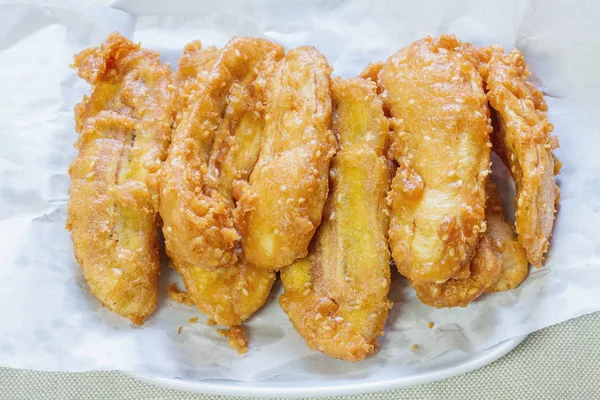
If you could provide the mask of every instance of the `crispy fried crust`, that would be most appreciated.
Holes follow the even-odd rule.
[[[335,78],[332,85],[334,107],[333,128],[342,149],[331,159],[330,190],[325,206],[324,219],[313,240],[309,256],[280,271],[285,290],[280,299],[280,304],[289,317],[297,331],[304,337],[310,347],[334,357],[352,361],[361,360],[373,354],[378,348],[377,336],[382,332],[391,303],[386,298],[390,280],[389,262],[390,256],[387,241],[388,217],[389,213],[385,200],[389,177],[385,155],[389,126],[382,110],[382,104],[375,92],[375,84],[362,79],[343,80]]]
[[[220,52],[210,48],[205,55],[198,44],[187,46],[184,62],[177,74],[183,81],[182,96],[189,105],[183,112],[175,130],[168,160],[164,167],[161,206],[167,250],[182,278],[191,298],[200,310],[221,325],[238,326],[265,303],[276,276],[274,272],[258,268],[242,260],[238,255],[238,234],[233,225],[233,207],[232,185],[234,181],[247,179],[258,157],[264,121],[264,89],[277,61],[283,57],[283,48],[265,40],[248,38],[234,38]],[[189,251],[189,238],[197,246]],[[195,264],[185,260],[196,259]],[[181,225],[182,218],[188,225]]]
[[[468,278],[464,279],[450,279],[442,284],[428,283],[424,283],[412,280],[411,284],[416,290],[419,300],[424,304],[438,308],[451,307],[464,307],[477,298],[489,287],[499,280],[502,269],[502,267],[494,251],[491,238],[484,234],[479,241],[474,255],[470,263],[470,274]]]
[[[486,208],[486,215],[487,229],[485,234],[491,239],[493,250],[501,266],[501,272],[498,281],[491,286],[485,289],[486,292],[496,292],[509,290],[515,288],[526,279],[529,271],[529,264],[524,250],[518,241],[514,228],[504,217],[504,211],[494,183],[489,179],[487,185],[488,200]]]
[[[79,75],[92,85],[92,93],[75,107],[76,128],[80,135],[76,146],[79,152],[70,169],[71,181],[67,227],[71,230],[75,254],[92,292],[106,307],[140,325],[156,308],[159,262],[157,232],[157,199],[156,174],[165,158],[174,111],[174,92],[170,68],[161,63],[157,53],[143,49],[114,32],[100,47],[85,50],[74,57]]]
[[[492,116],[494,121],[495,129],[492,138],[494,148],[511,172],[517,188],[516,202],[516,229],[519,241],[525,249],[528,259],[534,266],[541,267],[543,258],[548,248],[554,222],[556,207],[559,201],[559,190],[554,178],[560,167],[552,152],[558,145],[558,139],[550,134],[553,129],[547,118],[547,106],[540,91],[534,88],[526,79],[529,74],[521,52],[515,49],[505,55],[502,51],[488,52],[486,58],[479,69],[485,81],[490,104],[495,111]]]
[[[426,38],[416,42],[388,58],[379,75],[379,84],[384,90],[384,101],[391,114],[393,131],[389,157],[399,163],[388,198],[392,209],[389,236],[393,257],[400,272],[412,281],[431,282],[444,282],[455,274],[470,260],[484,222],[485,183],[489,170],[490,151],[489,134],[491,130],[487,101],[477,69],[454,49],[462,44],[453,37],[445,35],[438,39]]]
[[[267,269],[278,269],[307,254],[309,242],[320,222],[327,191],[327,174],[330,160],[335,150],[335,140],[329,128],[331,117],[330,74],[331,70],[326,59],[313,47],[300,47],[289,52],[278,64],[275,76],[269,81],[266,122],[259,160],[251,175],[249,184],[239,184],[233,189],[237,199],[236,222],[242,237],[242,245],[246,261]]]
[[[238,354],[245,354],[248,350],[248,340],[245,334],[244,330],[242,326],[233,326],[226,330],[222,329],[217,330],[221,336],[227,338],[229,345],[236,350]]]

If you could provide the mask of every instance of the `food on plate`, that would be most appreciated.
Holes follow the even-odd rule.
[[[526,279],[529,271],[529,266],[524,249],[518,241],[513,225],[505,219],[503,207],[497,192],[496,185],[488,178],[487,190],[488,198],[486,209],[486,217],[487,229],[485,235],[491,239],[493,250],[501,266],[501,272],[498,281],[484,290],[487,292],[496,292],[509,290],[515,288]]]
[[[473,64],[455,50],[462,44],[453,36],[444,35],[438,39],[426,38],[414,43],[390,57],[380,70],[378,78],[385,104],[390,112],[393,131],[389,156],[397,161],[398,165],[388,198],[392,209],[389,237],[393,257],[400,272],[412,282],[429,283],[443,283],[459,272],[470,261],[484,227],[485,183],[490,170],[489,112],[481,78]]]
[[[92,90],[75,109],[76,130],[80,134],[77,144],[78,154],[70,168],[71,183],[67,227],[71,232],[76,258],[83,271],[92,294],[111,310],[139,325],[155,310],[157,298],[157,281],[160,267],[157,232],[158,217],[156,175],[166,155],[174,111],[174,96],[172,74],[169,66],[161,63],[158,53],[144,49],[115,32],[99,47],[84,50],[75,56],[75,65],[80,76],[92,85]]]
[[[486,292],[499,292],[516,288],[527,278],[530,262],[539,268],[547,251],[560,195],[555,179],[562,165],[552,152],[558,145],[542,93],[526,80],[529,74],[522,54],[516,49],[506,53],[499,45],[480,48],[447,35],[419,40],[392,55],[386,62],[370,63],[357,79],[332,78],[328,60],[313,47],[302,46],[285,53],[283,47],[264,39],[235,37],[222,48],[204,47],[199,40],[187,44],[175,73],[152,52],[114,32],[101,46],[84,50],[75,56],[75,68],[93,89],[75,108],[78,154],[69,171],[72,180],[67,219],[75,254],[92,293],[109,309],[139,325],[156,309],[160,261],[158,228],[162,228],[169,265],[181,274],[185,292],[172,283],[166,290],[170,299],[195,306],[207,316],[206,324],[227,326],[218,332],[241,354],[249,349],[242,323],[266,303],[279,269],[284,289],[278,302],[309,347],[341,360],[359,361],[375,354],[388,317],[391,258],[423,304],[439,308],[464,307]],[[506,220],[498,192],[490,176],[490,151],[495,150],[511,172],[516,185],[516,226]]]
[[[521,52],[515,49],[506,54],[502,51],[489,51],[479,70],[484,79],[491,107],[496,111],[492,113],[495,128],[492,140],[495,150],[510,170],[516,185],[517,193],[515,198],[516,208],[516,230],[519,240],[526,252],[528,261],[539,268],[542,264],[544,255],[547,251],[553,227],[556,210],[559,200],[559,189],[555,182],[554,176],[559,173],[560,163],[552,153],[558,146],[558,139],[550,134],[554,127],[547,119],[547,105],[541,92],[525,79],[529,74]]]
[[[335,78],[332,84],[333,110],[333,131],[339,141],[340,151],[331,159],[330,188],[323,214],[323,220],[311,244],[309,255],[281,271],[285,292],[280,298],[280,304],[297,330],[305,339],[310,347],[334,357],[352,361],[361,360],[373,354],[378,348],[377,336],[382,334],[391,303],[386,298],[390,283],[389,256],[387,241],[388,217],[389,213],[385,199],[390,180],[386,156],[389,126],[382,109],[382,103],[376,93],[376,84],[363,79],[345,79]]]
[[[237,350],[238,354],[245,354],[248,350],[248,340],[245,334],[243,327],[239,326],[232,326],[227,329],[217,329],[218,333],[223,337],[227,338],[229,345],[233,348]]]
[[[470,263],[470,273],[468,278],[462,279],[455,279],[451,278],[441,284],[416,281],[411,281],[411,284],[416,291],[417,296],[422,303],[438,308],[451,307],[464,307],[477,298],[490,286],[497,282],[500,276],[502,268],[494,252],[492,241],[487,235],[482,235],[478,243]]]
[[[177,116],[168,157],[162,170],[160,208],[164,223],[163,230],[167,252],[176,270],[181,274],[189,296],[200,311],[219,324],[230,326],[239,325],[265,303],[275,278],[275,272],[262,269],[244,261],[239,254],[239,235],[233,223],[234,204],[231,187],[235,181],[247,179],[258,157],[264,122],[264,94],[266,83],[271,77],[277,61],[283,57],[283,48],[266,40],[249,38],[233,38],[220,52],[210,47],[205,54],[198,43],[188,45],[177,76],[183,80],[180,93],[182,108]]]
[[[310,240],[321,221],[322,212],[328,189],[328,170],[330,160],[335,150],[335,139],[330,131],[331,113],[330,77],[331,68],[325,57],[312,47],[300,47],[290,51],[277,65],[275,75],[270,81],[267,89],[266,120],[259,159],[250,176],[249,184],[239,180],[233,190],[237,200],[236,221],[240,233],[245,260],[262,268],[277,269],[287,266],[298,258],[306,256]]]

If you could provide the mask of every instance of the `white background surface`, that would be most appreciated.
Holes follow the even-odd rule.
[[[6,259],[4,280],[0,283],[0,314],[5,322],[0,328],[0,361],[7,366],[66,370],[147,368],[154,372],[182,372],[222,373],[220,369],[188,364],[216,354],[223,364],[234,359],[239,379],[256,379],[291,366],[271,355],[288,357],[287,361],[302,359],[303,373],[315,373],[315,361],[325,361],[327,370],[352,372],[353,366],[321,358],[306,349],[274,302],[251,323],[252,345],[260,348],[260,359],[269,361],[257,376],[251,354],[240,361],[213,332],[200,324],[184,330],[184,335],[175,335],[178,324],[183,324],[195,312],[162,301],[162,311],[143,328],[137,330],[103,310],[86,292],[84,282],[72,258],[68,236],[63,230],[67,183],[65,169],[73,155],[72,107],[87,87],[64,68],[77,49],[98,43],[115,28],[172,58],[184,42],[200,37],[208,44],[221,44],[233,34],[256,35],[260,27],[265,36],[289,44],[316,44],[328,57],[340,75],[356,75],[367,61],[380,59],[427,33],[453,32],[477,44],[498,44],[521,47],[544,90],[550,94],[551,117],[562,146],[558,153],[565,165],[560,181],[564,196],[549,266],[533,275],[522,288],[495,300],[481,301],[465,310],[431,310],[418,304],[401,281],[393,291],[402,304],[395,307],[387,338],[395,337],[400,343],[387,342],[379,355],[358,367],[362,369],[394,366],[423,357],[430,357],[452,346],[467,349],[484,348],[500,340],[600,308],[597,288],[600,273],[597,267],[598,188],[596,183],[598,132],[592,111],[599,106],[594,96],[599,88],[597,6],[591,2],[574,7],[563,1],[535,3],[531,9],[511,3],[446,3],[446,8],[422,3],[417,10],[398,3],[352,8],[353,3],[321,2],[318,10],[305,6],[253,7],[258,23],[251,18],[223,17],[144,17],[135,21],[122,13],[112,13],[104,19],[102,9],[3,7],[0,17],[0,136],[4,147],[0,148],[0,254]],[[278,12],[277,30],[259,22]],[[409,350],[412,343],[419,343],[423,351],[415,354]],[[432,319],[441,330],[428,330],[425,325]],[[273,326],[284,330],[285,347]],[[164,26],[161,35],[149,28]],[[186,353],[190,349],[211,351],[203,353]],[[210,22],[221,30],[210,32]],[[302,22],[302,15],[312,15]]]

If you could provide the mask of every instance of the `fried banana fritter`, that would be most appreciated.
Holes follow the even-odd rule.
[[[164,221],[163,231],[168,253],[182,277],[189,295],[199,309],[219,324],[230,326],[239,325],[265,303],[276,276],[274,272],[259,268],[243,261],[239,255],[239,236],[233,224],[233,203],[232,188],[234,181],[247,179],[258,157],[264,121],[264,89],[274,70],[276,62],[283,57],[283,48],[266,40],[247,38],[234,38],[219,52],[210,47],[205,54],[198,43],[186,47],[185,61],[178,73],[184,82],[181,96],[188,105],[180,114],[162,176],[161,214]]]
[[[470,273],[468,278],[462,279],[454,279],[452,278],[441,284],[431,283],[425,283],[417,281],[411,281],[411,284],[416,291],[419,299],[424,304],[438,308],[451,307],[464,307],[477,298],[489,287],[498,281],[502,271],[502,267],[495,253],[491,238],[487,235],[482,235],[477,245],[476,250],[470,263]]]
[[[486,215],[487,229],[485,235],[491,239],[494,252],[501,266],[501,272],[498,281],[493,285],[487,288],[485,292],[496,292],[509,290],[515,288],[527,278],[529,270],[529,266],[524,249],[518,241],[517,236],[513,227],[505,218],[503,207],[497,192],[496,185],[488,178],[487,188],[488,200],[486,208]]]
[[[454,50],[462,44],[452,36],[444,35],[438,39],[426,38],[414,43],[390,57],[379,72],[379,85],[383,87],[384,101],[391,115],[393,131],[389,156],[399,163],[388,198],[392,208],[389,236],[393,257],[400,272],[412,281],[441,283],[450,278],[469,262],[484,225],[485,183],[489,171],[490,155],[489,134],[491,130],[487,101],[477,69],[464,57]]]
[[[387,241],[388,211],[385,199],[389,181],[387,161],[385,157],[388,135],[388,120],[384,117],[381,101],[376,94],[376,84],[362,79],[343,80],[335,78],[332,85],[332,92],[334,108],[333,129],[340,143],[340,150],[331,161],[330,190],[325,206],[324,219],[313,240],[309,256],[280,271],[285,290],[279,301],[296,329],[305,339],[310,347],[334,357],[352,361],[361,360],[373,354],[378,348],[377,337],[383,330],[391,303],[386,299],[390,281],[389,261],[390,257]]]
[[[92,84],[92,93],[75,107],[76,129],[80,135],[76,146],[79,152],[70,169],[71,181],[67,228],[71,230],[76,258],[82,269],[91,291],[106,307],[139,325],[155,310],[157,298],[157,281],[160,267],[157,232],[157,188],[155,176],[166,156],[174,110],[175,93],[169,66],[161,64],[157,53],[144,49],[115,32],[99,47],[85,50],[74,57],[79,76]]]
[[[488,198],[486,206],[486,229],[469,266],[469,274],[465,277],[456,275],[442,284],[411,282],[412,286],[416,289],[419,299],[425,304],[439,308],[446,307],[464,307],[477,298],[484,292],[495,292],[508,290],[517,287],[528,275],[528,265],[523,248],[516,239],[516,235],[512,226],[505,218],[503,208],[494,183],[489,178],[486,185]]]
[[[529,73],[521,52],[515,49],[505,55],[502,50],[488,52],[487,59],[479,69],[485,81],[490,104],[495,111],[492,115],[496,127],[492,139],[495,150],[510,170],[516,185],[517,193],[515,200],[516,206],[516,229],[519,240],[526,252],[528,261],[539,268],[542,264],[544,253],[548,251],[549,241],[553,227],[556,209],[559,201],[559,189],[555,182],[554,176],[560,171],[560,163],[553,154],[552,150],[558,147],[558,139],[550,134],[554,127],[547,120],[547,106],[542,93],[526,80]]]
[[[327,175],[330,160],[335,150],[335,140],[330,130],[331,110],[330,79],[331,68],[324,57],[313,47],[300,47],[290,51],[278,64],[275,75],[269,83],[266,122],[259,159],[250,177],[249,184],[239,184],[233,189],[237,199],[236,220],[241,237],[245,260],[263,268],[277,269],[288,265],[298,258],[306,256],[311,238],[320,223],[328,186]]]

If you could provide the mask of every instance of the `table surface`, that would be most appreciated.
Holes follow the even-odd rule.
[[[492,364],[467,374],[437,382],[410,388],[379,393],[336,398],[349,400],[376,399],[495,399],[600,399],[600,313],[595,313],[562,323],[531,334],[512,352]],[[129,399],[180,399],[225,400],[233,397],[193,394],[155,387],[132,379],[118,372],[61,373],[41,372],[0,368],[0,396],[3,400],[22,399],[34,400],[41,399]]]

